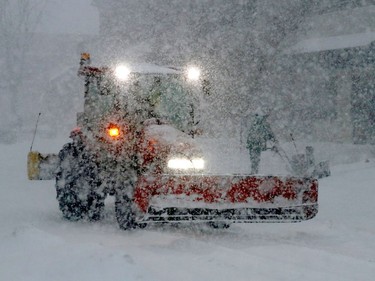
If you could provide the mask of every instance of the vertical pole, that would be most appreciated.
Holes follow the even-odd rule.
[[[30,147],[30,151],[32,151],[32,149],[34,142],[37,130],[39,120],[41,113],[42,112],[39,112],[36,123],[36,125],[34,130],[32,142]]]

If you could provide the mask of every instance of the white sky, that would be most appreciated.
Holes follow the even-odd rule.
[[[47,0],[47,2],[41,21],[37,30],[38,32],[55,33],[82,34],[97,34],[99,29],[99,16],[96,7],[91,5],[91,0]]]

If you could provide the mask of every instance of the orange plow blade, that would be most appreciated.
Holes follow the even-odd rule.
[[[318,181],[313,178],[305,178],[270,176],[233,175],[164,175],[155,177],[141,177],[135,190],[134,201],[139,210],[143,214],[139,220],[143,222],[187,222],[191,221],[200,222],[206,221],[219,222],[295,222],[307,220],[312,218],[318,213]]]

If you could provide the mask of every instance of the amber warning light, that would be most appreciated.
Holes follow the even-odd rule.
[[[107,130],[108,135],[113,138],[115,138],[119,137],[120,133],[120,131],[118,127],[116,126],[110,126]]]

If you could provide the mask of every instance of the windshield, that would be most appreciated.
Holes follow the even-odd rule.
[[[114,109],[119,108],[131,114],[140,122],[144,121],[151,118],[158,118],[171,123],[178,129],[185,132],[191,131],[194,125],[196,116],[196,111],[200,86],[191,84],[180,75],[166,75],[134,74],[130,80],[123,83],[117,83],[113,78],[108,76],[94,77],[89,77],[85,105],[85,112],[96,117],[100,117],[110,114]]]
[[[114,109],[116,104],[118,104],[118,96],[114,93],[118,92],[118,88],[113,81],[113,80],[106,76],[101,76],[99,77],[87,77],[86,83],[87,87],[85,97],[85,112],[91,116],[100,117],[109,113]]]
[[[150,118],[158,118],[169,121],[177,128],[183,131],[188,131],[193,123],[196,92],[195,89],[179,76],[175,75],[165,75],[161,76],[147,75],[140,75],[136,77],[126,92],[129,99],[129,106],[136,110],[136,114],[144,120]]]

